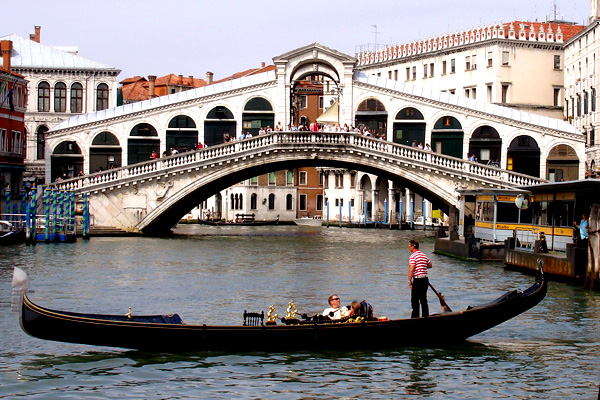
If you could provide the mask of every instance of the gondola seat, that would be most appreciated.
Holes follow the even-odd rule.
[[[245,310],[243,315],[244,319],[243,325],[246,326],[258,326],[263,325],[264,321],[264,310],[260,313],[256,312],[248,312]]]

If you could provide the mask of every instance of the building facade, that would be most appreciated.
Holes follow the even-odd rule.
[[[23,187],[23,173],[25,168],[24,163],[26,153],[25,140],[25,123],[24,118],[27,102],[27,81],[24,76],[11,71],[11,60],[10,56],[13,46],[12,40],[1,40],[0,45],[0,50],[2,57],[2,63],[0,69],[0,201],[0,214],[4,214],[6,197],[8,193],[14,198],[21,198]]]
[[[395,81],[403,81],[457,95],[501,105],[556,118],[563,119],[564,85],[564,45],[575,35],[582,30],[584,26],[563,22],[550,22],[544,23],[521,21],[514,21],[390,47],[380,51],[357,54],[359,70]]]
[[[46,141],[49,130],[62,121],[76,115],[109,109],[116,106],[117,76],[121,70],[78,56],[78,48],[70,48],[49,46],[41,43],[41,27],[35,26],[35,33],[26,38],[13,34],[0,38],[0,40],[10,40],[13,44],[11,55],[11,63],[13,71],[22,75],[28,80],[29,99],[25,115],[26,157],[24,178],[41,183],[45,182],[46,164],[45,159],[49,156],[57,176],[73,176],[82,171],[81,150],[73,143],[66,144],[60,150],[48,155]]]

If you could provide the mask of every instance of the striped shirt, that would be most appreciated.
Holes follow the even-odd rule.
[[[415,250],[411,255],[409,259],[409,265],[414,263],[415,267],[413,273],[413,278],[423,278],[428,276],[427,271],[427,267],[430,261],[426,255],[419,250]]]

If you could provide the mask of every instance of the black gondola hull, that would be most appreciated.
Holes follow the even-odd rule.
[[[434,346],[460,341],[487,330],[524,312],[539,303],[546,295],[546,281],[541,273],[533,286],[523,292],[511,292],[490,303],[462,311],[432,315],[426,318],[350,323],[302,324],[296,325],[226,326],[192,325],[183,324],[175,316],[176,323],[164,316],[134,316],[130,318],[125,316],[84,314],[51,310],[36,305],[24,294],[21,305],[21,325],[24,331],[36,338],[73,343],[155,351],[183,352],[194,351],[259,351],[313,349],[346,349],[400,347],[418,345]]]

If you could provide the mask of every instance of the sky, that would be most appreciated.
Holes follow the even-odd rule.
[[[41,26],[41,43],[54,46],[77,46],[81,56],[121,70],[118,81],[129,77],[154,75],[161,76],[171,73],[205,79],[207,70],[213,72],[215,81],[246,69],[259,67],[262,61],[270,65],[274,57],[315,42],[352,56],[362,47],[386,44],[401,44],[496,23],[518,20],[543,21],[553,18],[555,4],[557,18],[587,25],[591,0],[380,0],[374,1],[340,0],[291,2],[286,0],[174,0],[170,1],[148,0],[95,0],[23,0],[12,4],[10,16],[3,19],[0,36],[13,33],[25,37],[34,32],[34,26]]]

